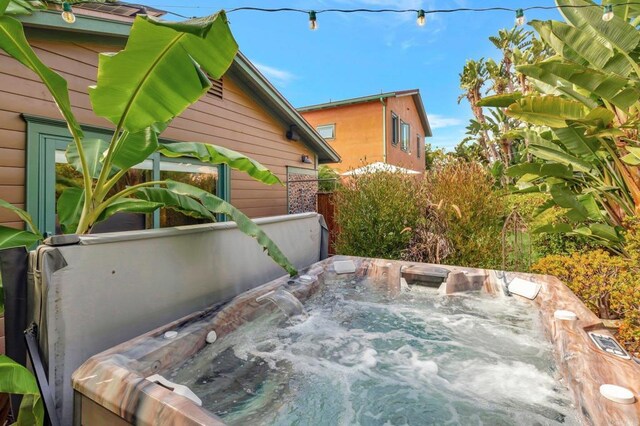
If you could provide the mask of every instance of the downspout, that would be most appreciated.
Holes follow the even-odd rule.
[[[382,117],[382,125],[383,139],[382,137],[383,145],[383,162],[387,164],[387,146],[386,141],[387,137],[386,126],[386,107],[385,98],[381,97],[379,102],[381,102],[383,107],[382,112],[383,110]]]

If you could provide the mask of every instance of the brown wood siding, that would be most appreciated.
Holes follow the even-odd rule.
[[[282,181],[286,181],[286,166],[314,168],[303,164],[300,160],[303,154],[313,157],[313,153],[300,142],[289,141],[284,136],[286,127],[246,93],[236,81],[225,75],[223,100],[207,94],[172,123],[162,136],[169,139],[213,143],[239,151],[257,160],[273,171]],[[59,113],[49,94],[36,75],[5,54],[0,52],[0,198],[23,206],[25,201],[25,167],[26,125],[20,113],[60,119]],[[106,120],[95,116],[91,110],[87,87],[95,82],[99,51],[114,51],[113,44],[99,45],[95,43],[70,42],[31,37],[30,41],[42,61],[68,80],[71,103],[77,118],[82,124],[106,127],[112,127]],[[231,202],[251,217],[287,214],[286,187],[280,185],[266,186],[252,180],[242,173],[231,172]],[[15,226],[21,225],[12,214],[0,210],[0,224]]]

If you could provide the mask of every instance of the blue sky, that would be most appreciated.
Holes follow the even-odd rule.
[[[459,105],[457,99],[460,93],[458,76],[467,58],[497,57],[496,51],[487,38],[502,28],[513,27],[514,15],[510,12],[464,13],[428,15],[425,27],[417,27],[415,14],[339,14],[327,13],[318,15],[319,30],[308,30],[308,16],[296,13],[268,13],[241,11],[229,14],[230,25],[242,51],[296,107],[383,92],[419,88],[433,129],[434,137],[429,140],[434,146],[452,148],[463,138],[464,128],[472,114],[465,99]],[[219,10],[243,6],[266,7],[291,7],[305,9],[349,8],[449,9],[459,7],[504,7],[551,6],[554,0],[273,0],[218,0],[146,0],[145,4],[189,16],[203,16]],[[527,19],[560,19],[557,11],[533,11],[527,13]],[[188,7],[174,7],[187,2]]]

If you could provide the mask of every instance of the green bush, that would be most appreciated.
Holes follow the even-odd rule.
[[[336,191],[336,220],[339,230],[335,247],[338,254],[394,259],[399,259],[402,252],[407,246],[412,236],[411,230],[415,229],[420,222],[424,203],[420,195],[420,178],[392,172],[368,172],[352,177]]]
[[[423,191],[432,203],[439,206],[447,226],[446,236],[453,246],[453,252],[447,259],[446,264],[484,268],[500,268],[502,263],[501,234],[507,210],[504,198],[494,190],[494,182],[491,176],[483,166],[474,162],[470,163],[459,161],[455,161],[441,165],[426,175]]]
[[[340,177],[338,173],[334,170],[326,165],[321,165],[318,170],[318,181],[319,179],[318,188],[318,192],[334,192],[340,184]]]
[[[569,255],[577,251],[592,250],[598,248],[594,241],[582,236],[562,234],[536,233],[535,230],[540,227],[549,223],[556,224],[567,221],[563,215],[565,210],[557,207],[547,210],[538,215],[535,214],[537,209],[550,199],[549,194],[535,193],[527,194],[511,194],[506,197],[506,202],[510,211],[515,210],[520,214],[527,224],[531,243],[531,258],[532,262],[536,262],[542,258],[551,255]]]
[[[640,351],[640,271],[636,260],[613,255],[600,249],[583,252],[575,252],[569,256],[557,255],[546,256],[531,267],[533,272],[556,276],[566,284],[585,304],[590,310],[603,319],[620,319],[621,323],[618,333],[618,338],[631,352],[636,353]],[[640,232],[636,226],[629,232],[627,239],[634,241],[634,248],[640,246]]]

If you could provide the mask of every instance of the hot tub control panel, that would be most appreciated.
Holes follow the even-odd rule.
[[[613,337],[606,335],[593,332],[588,332],[589,336],[599,349],[603,351],[619,357],[625,359],[632,359],[629,355],[620,345]]]

